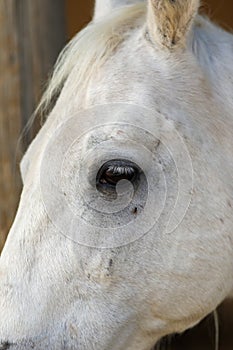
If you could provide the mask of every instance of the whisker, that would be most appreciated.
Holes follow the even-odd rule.
[[[219,319],[218,312],[216,309],[213,313],[214,318],[215,334],[215,350],[219,350],[219,332],[220,334],[219,329]]]

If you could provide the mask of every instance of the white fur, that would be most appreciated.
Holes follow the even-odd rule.
[[[109,15],[112,11],[113,9],[124,6],[129,5],[135,4],[138,2],[142,2],[142,0],[97,0],[95,4],[95,7],[94,20],[98,20],[103,18],[105,16]]]
[[[233,68],[232,63],[233,37],[201,17],[196,18],[190,40],[185,48],[172,51],[156,47],[145,35],[146,15],[145,4],[115,10],[104,20],[91,25],[75,38],[61,58],[41,105],[42,108],[51,107],[53,97],[60,91],[59,97],[46,122],[27,152],[22,165],[24,187],[18,212],[0,260],[0,340],[15,344],[11,349],[35,349],[124,350],[149,350],[162,336],[175,332],[181,332],[197,323],[216,308],[232,291],[233,251],[232,227],[233,223],[232,207],[233,203],[233,117]],[[194,171],[194,186],[191,204],[182,223],[170,235],[152,231],[139,240],[124,247],[109,249],[95,249],[75,244],[59,233],[48,217],[41,197],[39,173],[49,140],[61,124],[79,111],[95,106],[111,103],[126,103],[142,106],[168,120],[184,139],[191,157]],[[169,167],[165,168],[171,192],[174,174]],[[110,131],[103,127],[101,135],[96,135],[95,142]],[[140,162],[139,155],[131,149],[132,155]],[[139,143],[147,142],[136,135]],[[86,121],[91,126],[95,119]],[[118,143],[118,136],[113,133],[113,137]],[[132,124],[137,123],[132,114]],[[107,148],[106,154],[112,150]]]

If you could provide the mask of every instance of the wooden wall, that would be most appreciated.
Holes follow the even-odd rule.
[[[67,25],[68,34],[70,38],[86,25],[91,19],[92,17],[94,6],[94,1],[92,0],[65,0],[66,5],[66,9]]]
[[[63,0],[56,0],[56,13],[54,10],[54,5],[53,1],[43,0],[0,0],[0,253],[9,228],[15,215],[21,189],[21,181],[19,171],[19,160],[39,127],[39,122],[34,125],[21,141],[20,136],[30,117],[41,95],[42,88],[55,61],[59,52],[66,42],[65,13],[65,9]]]
[[[202,2],[204,8],[205,8],[206,12],[210,18],[226,29],[231,30],[233,29],[233,1],[231,0],[205,0],[203,1]]]

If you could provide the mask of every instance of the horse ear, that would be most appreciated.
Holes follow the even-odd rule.
[[[94,20],[98,20],[98,19],[107,15],[111,12],[114,8],[121,7],[134,4],[140,2],[144,1],[142,0],[96,0],[95,4],[94,19]]]
[[[200,4],[200,0],[148,0],[148,12],[147,25],[149,33],[151,40],[158,43],[164,47],[171,49],[182,46],[186,46],[186,39],[192,25],[193,21],[197,14]]]

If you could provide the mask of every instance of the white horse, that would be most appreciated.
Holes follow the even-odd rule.
[[[233,36],[198,15],[199,0],[148,0],[147,4],[136,1],[97,0],[94,21],[72,40],[61,56],[40,107],[51,110],[46,122],[23,159],[21,169],[24,186],[17,215],[0,259],[0,349],[149,350],[164,336],[191,328],[215,309],[225,299],[232,295],[233,285],[233,95]]]

